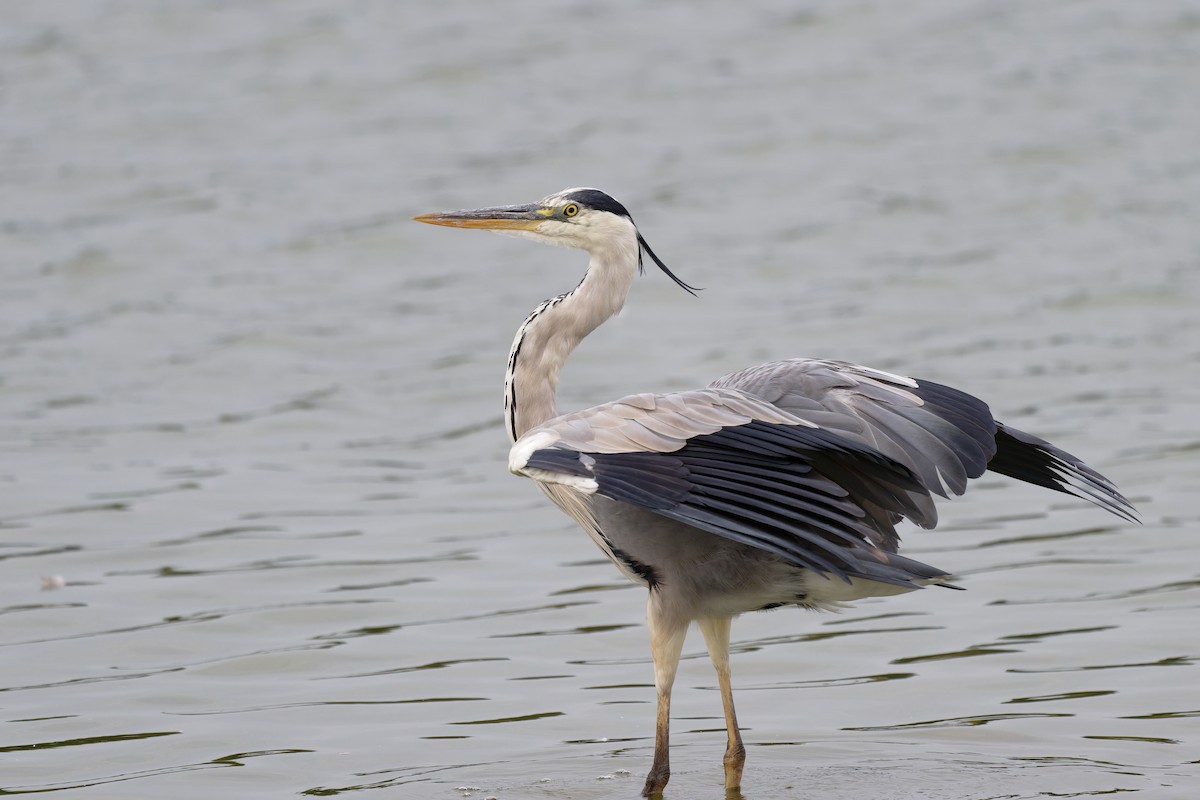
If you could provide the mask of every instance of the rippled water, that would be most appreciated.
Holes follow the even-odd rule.
[[[686,280],[708,288],[693,300],[655,273],[638,283],[630,309],[585,344],[563,378],[564,410],[639,390],[688,388],[758,360],[798,355],[838,357],[951,383],[986,397],[1001,418],[1054,439],[1112,476],[1142,510],[1145,526],[1128,526],[1080,502],[992,477],[943,510],[940,529],[907,536],[910,554],[962,575],[967,592],[930,591],[862,603],[838,616],[782,611],[745,617],[734,626],[735,686],[749,753],[744,796],[1006,798],[1134,793],[1153,798],[1191,798],[1200,782],[1198,747],[1200,404],[1200,11],[1193,3],[658,3],[166,3],[4,3],[0,44],[0,794],[98,798],[327,796],[553,798],[634,797],[650,759],[654,700],[640,589],[629,586],[536,490],[506,474],[498,390],[511,332],[536,301],[573,285],[584,263],[577,254],[409,223],[414,212],[531,200],[569,185],[600,185],[627,203],[656,251]],[[722,720],[715,679],[697,636],[687,646],[674,706],[672,797],[721,797]]]

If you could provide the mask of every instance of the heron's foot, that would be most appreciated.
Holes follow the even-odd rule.
[[[725,773],[725,787],[727,791],[736,790],[740,788],[746,752],[744,747],[740,741],[735,745],[731,744],[725,754],[723,762]]]
[[[647,776],[645,784],[642,792],[642,796],[647,798],[656,797],[660,797],[670,778],[670,772],[669,767],[654,764]]]

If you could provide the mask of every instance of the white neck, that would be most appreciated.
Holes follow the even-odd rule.
[[[570,292],[544,301],[529,316],[517,332],[510,352],[505,388],[505,423],[511,441],[515,441],[527,431],[557,416],[556,390],[559,373],[568,356],[584,338],[623,307],[637,270],[638,248],[636,235],[630,223],[630,235],[617,238],[606,248],[592,252],[587,272],[578,286]]]

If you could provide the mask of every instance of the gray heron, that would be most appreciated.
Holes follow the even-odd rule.
[[[648,589],[648,623],[657,699],[654,755],[642,794],[660,795],[669,780],[668,736],[671,693],[687,629],[696,621],[717,673],[728,738],[723,764],[727,790],[739,788],[746,756],[734,710],[729,663],[730,621],[741,613],[789,605],[815,609],[947,583],[951,574],[898,554],[897,523],[904,518],[926,529],[937,524],[933,496],[957,495],[987,470],[1084,498],[1125,519],[1136,520],[1135,510],[1110,481],[1064,450],[995,420],[986,403],[955,388],[839,361],[794,358],[762,364],[718,378],[704,389],[637,395],[562,415],[555,405],[560,368],[580,341],[622,308],[645,255],[682,289],[695,293],[654,254],[624,206],[596,188],[572,188],[530,204],[426,214],[414,219],[435,225],[488,230],[586,251],[591,260],[576,288],[540,303],[520,326],[511,345],[504,390],[504,420],[511,443],[509,471],[533,479],[550,500],[575,521],[622,573]]]

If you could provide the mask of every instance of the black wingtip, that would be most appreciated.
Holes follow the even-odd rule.
[[[1071,454],[1054,446],[1040,438],[997,422],[996,441],[997,451],[988,464],[988,470],[1036,485],[1083,498],[1128,521],[1141,524],[1136,509],[1120,492],[1110,480]]]
[[[637,237],[640,248],[639,257],[639,271],[643,271],[642,265],[641,252],[644,251],[664,273],[674,281],[679,286],[693,296],[697,296],[697,292],[702,290],[701,288],[692,286],[686,283],[676,276],[656,255],[652,250],[642,235],[638,232]]]

